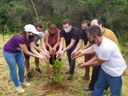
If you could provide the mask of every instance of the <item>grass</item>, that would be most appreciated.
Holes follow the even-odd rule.
[[[5,40],[3,42],[2,35],[0,35],[1,40],[0,41],[0,52],[1,50],[0,56],[1,60],[0,65],[0,96],[90,96],[91,94],[91,92],[89,92],[83,93],[81,89],[89,84],[89,81],[85,81],[80,78],[84,75],[84,71],[83,69],[79,69],[76,67],[74,77],[72,81],[68,81],[67,78],[68,74],[67,76],[65,73],[68,69],[68,63],[67,59],[66,54],[63,56],[62,60],[64,63],[61,70],[63,78],[62,84],[62,88],[57,88],[53,86],[49,87],[47,87],[48,82],[51,82],[50,75],[51,77],[51,73],[47,73],[47,66],[44,61],[40,61],[40,67],[43,72],[41,75],[38,74],[34,72],[34,60],[32,56],[30,62],[31,60],[30,66],[31,72],[33,76],[32,80],[29,82],[31,83],[30,87],[24,88],[25,90],[25,92],[21,94],[16,91],[14,86],[10,78],[9,71],[7,64],[4,59],[2,55],[2,49],[4,44],[9,38],[9,36],[5,36]],[[128,96],[127,94],[128,84],[128,69],[124,72],[123,79],[122,96]],[[126,60],[127,58],[126,62],[128,60],[127,55],[128,55],[127,46],[126,44],[124,47],[123,45],[123,53]],[[83,62],[83,58],[81,57],[82,58],[78,58],[76,62],[76,65],[80,62]],[[110,90],[108,90],[107,95],[108,96],[110,96]],[[26,76],[25,75],[25,80],[27,80]]]

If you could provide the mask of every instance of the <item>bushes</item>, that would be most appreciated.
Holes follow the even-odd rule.
[[[78,27],[79,27],[82,20],[85,19],[91,20],[95,18],[98,18],[104,21],[106,26],[107,27],[113,30],[118,34],[119,32],[119,34],[123,32],[128,32],[128,28],[127,21],[128,23],[128,18],[127,13],[128,15],[128,10],[127,5],[128,7],[128,1],[126,0],[39,0],[37,1],[33,0],[33,2],[37,11],[39,17],[38,17],[43,23],[44,21],[44,30],[47,29],[47,28],[50,23],[54,23],[60,28],[62,27],[61,23],[63,22],[61,21],[67,18],[70,19],[73,24],[74,25]],[[13,28],[14,30],[19,32],[19,30],[24,24],[29,23],[33,23],[35,19],[37,17],[32,4],[31,4],[30,0],[20,0],[22,1],[16,0],[11,0],[9,1],[5,0],[1,0],[0,3],[1,5],[2,3],[0,10],[0,26],[2,31],[4,30],[3,26],[6,25],[9,27],[9,30],[13,31]]]

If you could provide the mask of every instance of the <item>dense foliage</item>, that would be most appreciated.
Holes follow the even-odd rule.
[[[128,0],[0,0],[0,26],[1,32],[15,32],[19,31],[23,25],[27,23],[32,23],[38,20],[42,21],[44,24],[44,29],[46,29],[50,23],[55,23],[60,29],[61,27],[61,23],[63,19],[68,18],[72,21],[73,25],[76,25],[78,28],[79,26],[81,21],[85,19],[91,20],[94,18],[98,18],[104,21],[105,22],[105,26],[111,29],[120,35],[122,33],[128,32],[128,23],[127,25],[128,19],[128,7],[127,9],[128,4]]]

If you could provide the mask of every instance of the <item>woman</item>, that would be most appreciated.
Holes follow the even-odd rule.
[[[55,58],[56,60],[56,55],[55,55],[59,48],[60,35],[60,31],[56,26],[55,24],[51,24],[47,30],[45,32],[45,39],[46,47],[49,52],[51,56],[49,60],[51,65],[52,63],[53,65]]]
[[[39,33],[37,32],[35,27],[33,25],[29,24],[27,25],[26,25],[20,34],[17,34],[12,37],[4,46],[3,51],[3,56],[4,56],[7,63],[9,67],[10,71],[10,75],[13,82],[15,86],[17,91],[20,92],[24,92],[24,90],[21,85],[25,86],[29,86],[31,84],[29,83],[24,81],[24,65],[25,67],[24,60],[24,56],[22,52],[22,51],[27,54],[34,57],[38,58],[42,60],[46,60],[45,55],[44,57],[41,53],[40,55],[36,50],[34,50],[35,52],[33,53],[29,52],[27,48],[27,46],[31,44],[33,41],[33,37],[36,33],[37,34]],[[19,71],[19,81],[16,73],[16,64],[17,64]]]

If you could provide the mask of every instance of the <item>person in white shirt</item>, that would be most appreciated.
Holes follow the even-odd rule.
[[[78,67],[80,68],[84,68],[86,66],[98,66],[96,65],[101,64],[101,69],[99,73],[98,81],[97,81],[93,91],[92,96],[100,96],[103,92],[107,85],[108,84],[110,86],[111,96],[121,96],[122,83],[122,79],[121,78],[123,73],[126,68],[126,64],[122,56],[118,47],[114,42],[107,38],[102,36],[102,34],[100,28],[97,26],[93,26],[95,25],[91,26],[90,26],[87,31],[87,35],[90,42],[93,42],[93,47],[95,51],[96,55],[95,57],[87,62],[79,64]]]

